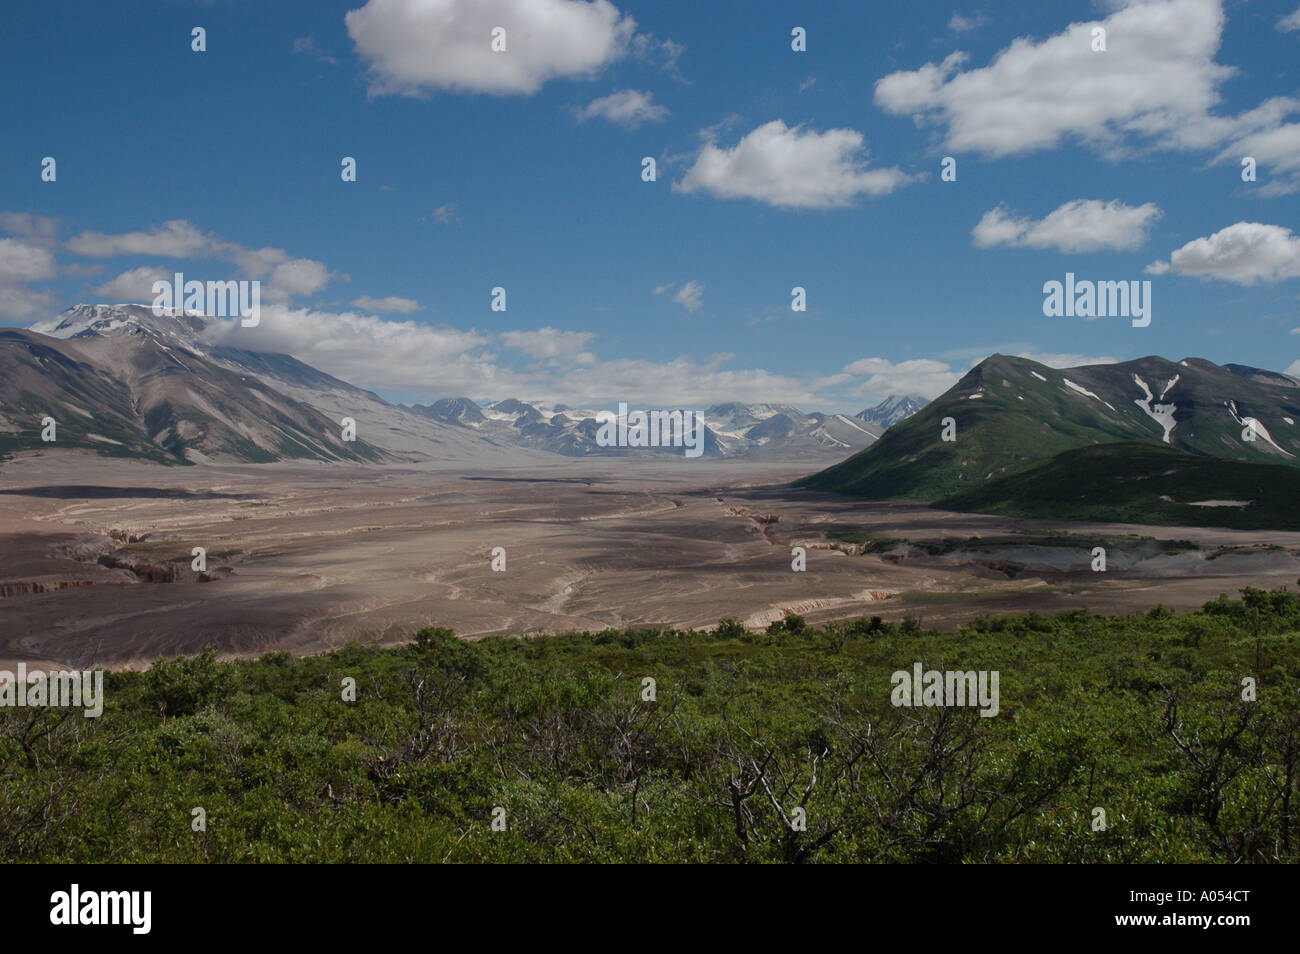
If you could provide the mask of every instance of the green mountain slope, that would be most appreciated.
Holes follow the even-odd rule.
[[[1135,443],[1114,443],[1069,450],[1013,475],[987,482],[962,493],[935,501],[936,508],[1027,517],[1187,526],[1216,526],[1240,529],[1300,529],[1300,468],[1205,457],[1172,448]]]
[[[1240,366],[1225,368],[1197,358],[1174,362],[1154,356],[1121,363],[1059,370],[1024,359],[994,354],[971,370],[954,387],[912,417],[889,429],[871,448],[800,482],[801,486],[878,499],[935,500],[966,492],[1019,472],[1068,450],[1099,444],[1134,442],[1179,449],[1202,455],[1256,463],[1300,464],[1300,384],[1287,377]],[[955,425],[955,441],[941,440],[945,418]],[[1242,434],[1253,420],[1252,441]]]

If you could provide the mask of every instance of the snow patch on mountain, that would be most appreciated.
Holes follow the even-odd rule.
[[[1285,456],[1294,458],[1294,455],[1279,446],[1272,438],[1264,424],[1254,417],[1239,415],[1235,401],[1230,400],[1225,403],[1236,422],[1244,427],[1252,428],[1255,434]]]
[[[1162,441],[1168,444],[1172,444],[1171,435],[1176,425],[1174,417],[1176,405],[1172,404],[1154,404],[1155,398],[1151,389],[1145,381],[1138,375],[1134,373],[1133,380],[1143,391],[1144,397],[1140,399],[1134,399],[1134,403],[1161,426],[1163,430]],[[1167,391],[1174,382],[1166,386]]]
[[[1115,409],[1110,403],[1101,398],[1093,392],[1075,383],[1067,378],[1063,378],[1063,382],[1066,387],[1077,393],[1091,397],[1101,402],[1114,411]]]

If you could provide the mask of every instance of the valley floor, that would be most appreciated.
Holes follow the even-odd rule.
[[[756,630],[792,611],[815,623],[847,617],[918,618],[942,631],[984,614],[1081,609],[1111,615],[1148,609],[1158,603],[1183,611],[1248,585],[1270,589],[1300,578],[1300,533],[1070,523],[943,512],[912,504],[864,502],[787,487],[807,465],[737,461],[564,461],[489,472],[453,465],[359,466],[340,464],[157,466],[66,452],[25,456],[0,463],[0,666],[16,662],[139,669],[160,656],[197,653],[210,646],[227,655],[252,657],[274,649],[313,654],[355,641],[400,644],[425,626],[443,626],[469,637],[647,626],[706,627],[732,616]],[[204,583],[190,565],[194,546],[206,549]],[[1094,546],[1106,548],[1106,572],[1092,570]],[[806,571],[792,571],[793,547],[806,549]],[[496,546],[505,549],[505,572],[491,569]]]

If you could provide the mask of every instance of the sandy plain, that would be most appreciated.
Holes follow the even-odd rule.
[[[936,511],[918,505],[856,501],[787,487],[808,465],[730,460],[569,460],[476,470],[461,464],[382,466],[315,464],[159,466],[59,451],[0,463],[0,664],[140,667],[161,656],[199,652],[210,645],[226,655],[254,656],[271,650],[316,653],[354,641],[400,644],[424,626],[448,626],[463,636],[548,633],[632,626],[707,628],[730,615],[758,628],[790,611],[814,622],[859,616],[918,617],[928,626],[947,630],[980,614],[1087,609],[1101,613],[1142,612],[1158,603],[1186,611],[1223,592],[1295,583],[1300,574],[1300,534],[1023,520]],[[1093,572],[1089,547],[1048,536],[1054,531],[1129,538],[1108,550],[1106,573]],[[837,539],[859,533],[945,546],[891,545],[880,553]],[[192,548],[206,548],[207,573],[191,570]],[[806,548],[807,571],[792,571],[792,547]],[[506,571],[492,571],[492,548],[506,549]],[[1171,552],[1158,539],[1195,543]]]

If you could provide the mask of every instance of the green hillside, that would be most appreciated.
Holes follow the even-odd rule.
[[[1257,464],[1199,456],[1171,448],[1132,443],[1116,443],[1069,450],[1016,474],[991,481],[959,494],[937,500],[934,505],[944,509],[1027,517],[1187,526],[1216,526],[1240,529],[1300,530],[1300,469],[1276,464]],[[1218,506],[1194,505],[1204,501],[1220,502]]]
[[[1197,358],[1174,362],[1154,356],[1116,364],[1057,370],[1023,358],[993,355],[971,370],[956,385],[917,414],[889,429],[877,443],[839,464],[801,481],[800,486],[877,499],[932,501],[974,491],[984,485],[1018,473],[1066,451],[1098,444],[1141,443],[1245,462],[1300,464],[1300,385],[1286,377],[1237,366],[1228,369]],[[942,441],[943,422],[950,417],[955,425],[955,441]],[[1259,421],[1254,442],[1243,438],[1246,419]]]

